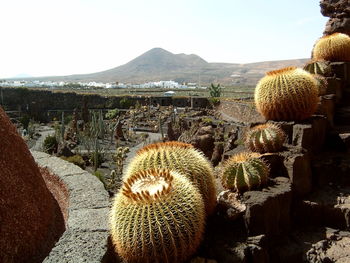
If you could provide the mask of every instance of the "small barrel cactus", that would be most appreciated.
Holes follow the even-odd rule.
[[[333,73],[328,61],[316,61],[312,60],[308,62],[307,62],[305,66],[302,68],[306,71],[312,74],[315,74],[330,77],[334,74]]]
[[[203,197],[207,214],[211,214],[216,205],[216,186],[215,184],[213,168],[211,164],[201,152],[197,150],[190,144],[174,141],[175,142],[156,143],[148,145],[138,151],[135,157],[132,159],[127,168],[124,176],[124,180],[130,177],[136,172],[153,168],[165,168],[176,171],[188,177],[198,188]]]
[[[294,67],[288,67],[266,73],[268,74],[260,80],[256,87],[254,97],[257,110],[268,120],[285,121],[298,121],[308,118],[316,111],[318,103],[318,93],[317,82],[311,74],[302,69]]]
[[[197,249],[201,242],[204,230],[205,218],[205,213],[203,199],[197,188],[184,176],[175,171],[170,171],[166,169],[150,169],[152,170],[141,171],[130,176],[123,185],[121,190],[116,195],[112,209],[110,218],[111,238],[117,253],[127,262],[151,263],[156,262],[161,263],[178,262],[182,262],[189,258]]]
[[[245,152],[233,156],[228,159],[224,165],[221,176],[221,181],[224,188],[237,191],[237,192],[241,193],[248,190],[255,189],[266,184],[269,174],[269,168],[265,162],[259,158],[261,156],[257,153],[253,153]]]
[[[336,33],[329,35],[325,36],[319,39],[314,46],[312,54],[313,59],[317,60],[334,61],[350,61],[350,38],[348,35],[341,33]]]
[[[282,129],[278,126],[273,124],[268,123],[266,124],[258,125],[250,129],[247,133],[245,139],[245,144],[251,151],[256,152],[262,153],[273,152],[277,152],[281,150],[286,139],[286,135]]]

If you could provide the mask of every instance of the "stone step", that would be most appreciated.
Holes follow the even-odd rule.
[[[336,185],[323,187],[318,189],[302,200],[296,201],[294,205],[294,217],[297,222],[303,225],[324,226],[333,227],[339,229],[350,229],[350,187],[340,187]]]

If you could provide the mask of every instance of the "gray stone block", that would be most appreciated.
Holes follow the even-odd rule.
[[[52,156],[43,152],[35,151],[31,150],[31,153],[32,155],[36,161],[40,159],[47,158],[51,157]]]
[[[64,181],[67,185],[70,195],[70,204],[69,209],[72,210],[84,208],[101,208],[109,206],[109,196],[102,183],[94,176],[86,172],[83,174],[73,175],[65,178]]]
[[[51,156],[52,157],[46,158],[36,159],[36,161],[40,167],[47,167],[51,172],[55,174],[61,178],[68,176],[85,173],[86,172],[79,167],[61,159],[60,158]]]
[[[73,210],[69,211],[69,215],[67,225],[68,230],[83,231],[108,231],[109,208],[89,209],[81,209]]]
[[[59,158],[38,152],[32,152],[33,156],[40,167],[47,167],[50,171],[61,179],[68,186],[69,202],[69,213],[67,223],[67,229],[63,234],[44,262],[70,262],[74,263],[87,262],[101,262],[107,251],[107,241],[109,233],[108,229],[109,207],[109,197],[101,182],[94,176],[88,173],[77,166]]]
[[[43,262],[46,263],[100,263],[104,256],[107,249],[107,245],[108,231],[98,231],[90,232],[92,231],[79,232],[71,230],[67,230],[60,239],[52,250],[49,255]]]

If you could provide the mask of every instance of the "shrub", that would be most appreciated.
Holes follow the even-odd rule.
[[[52,154],[57,151],[58,143],[56,137],[53,135],[48,135],[45,139],[42,146],[44,151],[45,152],[51,154]]]
[[[64,157],[66,156],[61,156],[60,158],[76,165],[82,168],[83,169],[85,169],[85,162],[83,158],[79,155],[72,155],[74,156]]]

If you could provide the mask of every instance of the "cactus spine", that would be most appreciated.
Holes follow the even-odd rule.
[[[338,61],[350,61],[350,38],[348,35],[340,33],[333,33],[335,34],[328,35],[321,38],[317,41],[313,49],[312,55],[315,60]]]
[[[223,168],[221,176],[221,181],[224,188],[234,190],[241,193],[248,190],[254,189],[266,184],[269,174],[269,168],[263,160],[259,159],[260,155],[256,153],[251,153],[245,152],[233,156],[227,160]]]
[[[258,125],[250,129],[247,133],[245,140],[246,145],[251,151],[260,153],[275,152],[280,151],[286,138],[286,134],[283,132],[281,128],[276,125],[267,123],[267,124]]]
[[[142,263],[153,262],[163,263],[176,262],[183,262],[195,252],[201,241],[204,229],[205,218],[204,205],[203,200],[197,188],[184,176],[174,171],[170,171],[166,169],[151,169],[133,174],[124,184],[114,199],[114,204],[111,212],[110,221],[112,241],[118,254],[128,262],[138,262]]]
[[[216,187],[213,173],[213,169],[211,164],[202,153],[197,150],[190,144],[175,141],[173,142],[168,142],[151,144],[139,150],[135,157],[131,161],[127,168],[124,179],[128,179],[133,174],[141,170],[145,170],[153,168],[166,168],[177,171],[182,174],[183,174],[193,182],[198,188],[203,197],[207,214],[209,214],[214,210],[216,203]]]
[[[308,118],[316,111],[318,102],[318,92],[317,83],[314,77],[309,73],[300,68],[292,67],[289,67],[269,72],[260,80],[256,87],[254,96],[257,109],[266,119],[279,121],[286,120],[302,120]]]

